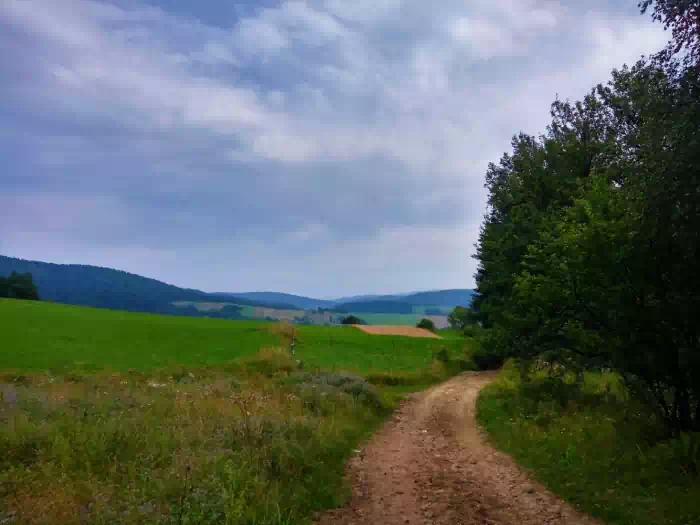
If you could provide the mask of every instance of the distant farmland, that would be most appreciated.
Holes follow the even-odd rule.
[[[371,325],[391,325],[414,326],[421,318],[430,318],[438,329],[448,328],[447,315],[426,315],[424,311],[437,309],[446,313],[450,312],[450,307],[440,307],[420,305],[413,306],[414,313],[407,314],[399,313],[368,313],[351,311],[347,313],[298,309],[292,310],[239,305],[233,302],[229,303],[179,301],[172,304],[182,308],[193,307],[204,313],[220,312],[227,306],[234,306],[240,309],[240,315],[251,320],[261,320],[268,319],[318,325],[340,324],[346,315],[355,315]]]

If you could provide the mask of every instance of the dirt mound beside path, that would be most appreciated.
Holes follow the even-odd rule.
[[[353,325],[357,328],[367,333],[377,335],[397,335],[414,337],[433,338],[441,339],[438,335],[428,330],[411,326],[391,325]]]
[[[350,462],[348,474],[353,490],[351,499],[345,507],[332,510],[318,517],[322,525],[562,525],[593,525],[599,522],[581,514],[522,473],[512,459],[487,444],[475,420],[475,405],[479,390],[495,377],[495,373],[466,373],[424,392],[410,396],[393,416]]]

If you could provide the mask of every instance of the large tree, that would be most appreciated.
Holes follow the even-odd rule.
[[[523,363],[558,363],[568,370],[613,367],[639,397],[658,409],[672,431],[700,430],[700,331],[696,323],[700,307],[700,124],[700,77],[696,60],[698,17],[697,2],[656,2],[654,16],[673,28],[674,46],[652,59],[614,72],[609,83],[595,87],[581,103],[554,102],[551,127],[537,140],[520,135],[513,143],[513,153],[488,169],[489,208],[479,240],[476,306],[484,323],[492,328],[485,347],[492,355],[517,357]]]

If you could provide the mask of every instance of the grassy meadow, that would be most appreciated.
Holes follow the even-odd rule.
[[[563,384],[550,380],[544,372],[524,383],[517,370],[507,366],[500,379],[482,391],[478,403],[478,419],[488,432],[492,442],[513,457],[539,480],[555,492],[585,511],[601,518],[610,525],[688,525],[700,523],[700,436],[686,435],[673,439],[664,435],[663,427],[647,409],[631,400],[617,377],[610,373],[587,373],[582,389],[572,382]]]
[[[360,441],[371,434],[402,395],[445,378],[459,369],[462,341],[453,337],[445,341],[369,335],[351,327],[295,327],[285,324],[149,315],[25,301],[0,300],[0,329],[4,335],[0,358],[0,523],[9,525],[98,524],[269,524],[310,523],[316,511],[341,504],[346,496],[342,480],[345,462]],[[295,356],[288,350],[294,339]]]
[[[142,314],[38,302],[5,300],[0,299],[0,323],[6,348],[0,352],[0,369],[67,371],[80,370],[148,370],[178,366],[201,366],[223,364],[235,359],[252,355],[263,347],[281,345],[277,322],[228,320]],[[348,326],[297,326],[296,331],[296,357],[309,367],[337,368],[362,373],[373,371],[415,371],[428,365],[434,352],[445,346],[457,352],[460,346],[453,341],[425,340],[399,336],[373,336]]]

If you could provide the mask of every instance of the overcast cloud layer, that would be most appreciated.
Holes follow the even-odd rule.
[[[668,37],[636,10],[636,2],[513,0],[290,0],[283,2],[215,2],[169,1],[1,0],[0,17],[0,253],[30,259],[109,266],[208,291],[276,290],[320,296],[473,286],[473,250],[485,204],[483,177],[488,162],[498,160],[518,130],[538,134],[547,125],[549,105],[556,97],[578,99],[594,84],[607,79],[611,70],[659,49]]]

